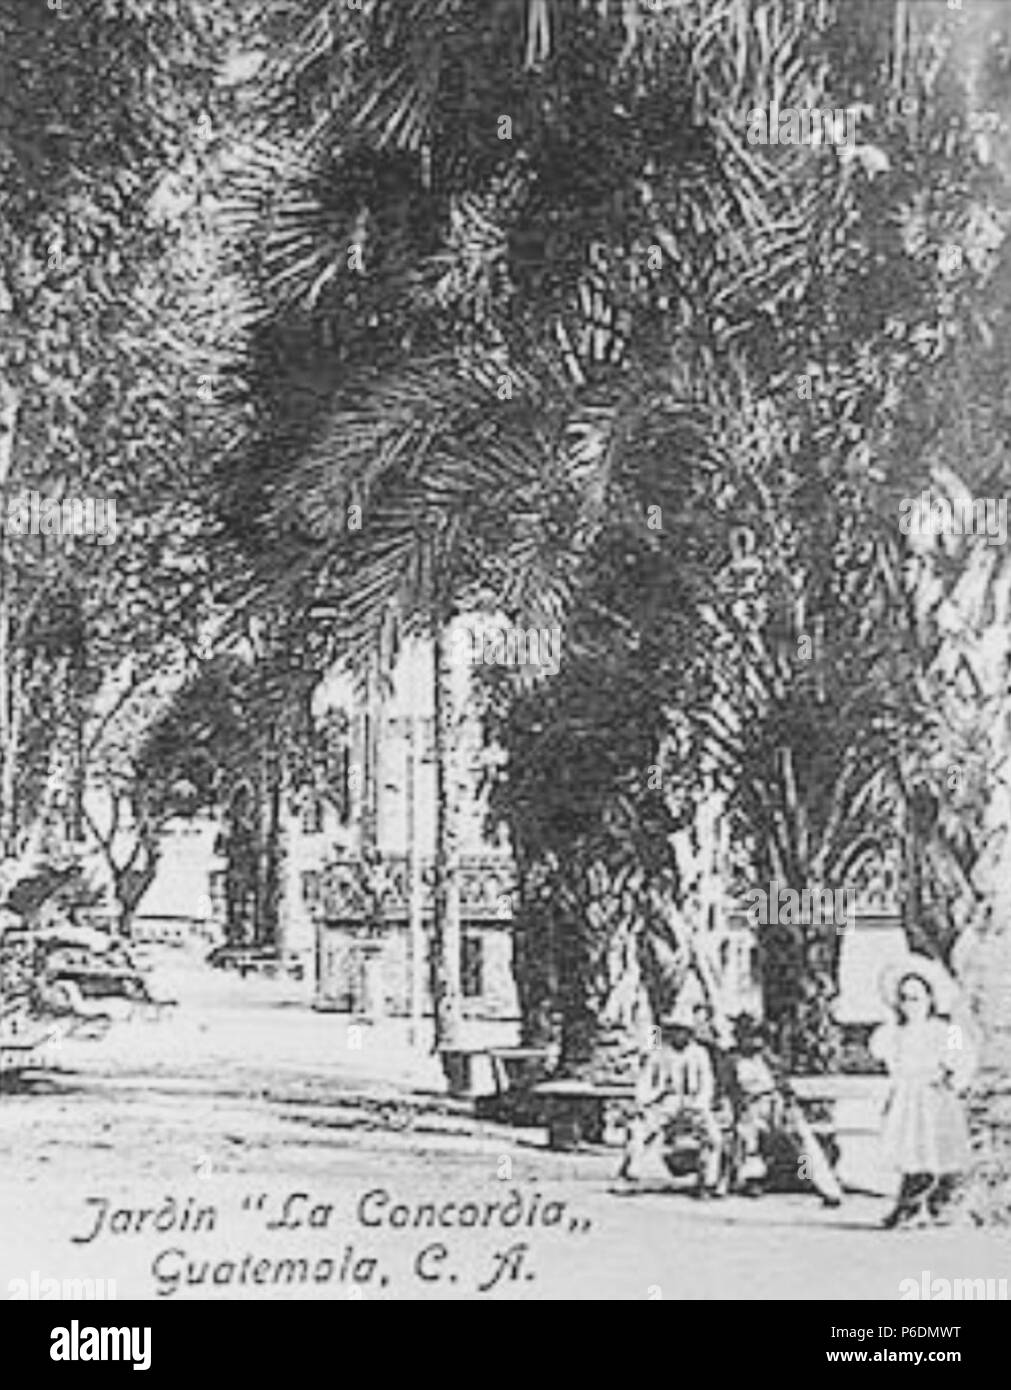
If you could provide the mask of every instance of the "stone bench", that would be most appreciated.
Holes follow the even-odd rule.
[[[557,1079],[537,1084],[532,1089],[532,1097],[539,1107],[543,1123],[547,1124],[549,1148],[567,1150],[586,1144],[603,1144],[612,1146],[624,1142],[626,1120],[635,1108],[635,1087],[633,1082],[600,1083],[573,1079]]]
[[[829,1135],[860,1134],[875,1132],[879,1127],[878,1110],[887,1086],[887,1080],[879,1076],[841,1075],[801,1076],[788,1078],[789,1090],[803,1109],[808,1124],[815,1133]],[[812,1113],[821,1110],[822,1114]]]
[[[34,1024],[16,1032],[5,1030],[0,1031],[0,1077],[18,1073],[30,1065],[32,1054],[51,1040],[52,1029]]]
[[[552,1055],[550,1049],[537,1047],[483,1047],[443,1049],[440,1054],[450,1094],[473,1100],[478,1118],[514,1124],[531,1124],[539,1122],[531,1100],[535,1086],[549,1074]]]
[[[626,1122],[635,1105],[635,1088],[632,1082],[598,1083],[573,1079],[548,1080],[532,1087],[531,1097],[539,1103],[543,1119],[549,1130],[549,1147],[564,1149],[587,1143],[614,1146],[623,1142]],[[812,1076],[789,1078],[789,1089],[804,1113],[809,1128],[817,1135],[838,1145],[852,1136],[876,1136],[879,1126],[881,1078]]]
[[[881,1153],[879,1141],[883,1106],[889,1085],[888,1078],[880,1074],[854,1074],[790,1077],[790,1087],[801,1107],[810,1129],[834,1151],[838,1175],[846,1188],[886,1193],[891,1191],[894,1184]]]
[[[298,957],[287,958],[253,949],[247,950],[235,950],[221,951],[211,963],[223,969],[236,971],[243,980],[248,975],[259,975],[269,979],[276,979],[284,974],[299,982],[305,975],[305,963]]]

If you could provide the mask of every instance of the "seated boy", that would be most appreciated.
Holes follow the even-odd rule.
[[[745,1195],[759,1195],[768,1170],[764,1154],[770,1134],[782,1125],[782,1101],[775,1078],[763,1054],[763,1040],[759,1022],[748,1015],[741,1015],[734,1020],[735,1052],[733,1092],[738,1148],[738,1165],[737,1180]]]
[[[733,1091],[737,1145],[737,1184],[744,1195],[757,1196],[763,1191],[768,1172],[767,1156],[773,1137],[778,1136],[797,1154],[798,1167],[828,1206],[838,1206],[842,1198],[842,1189],[816,1136],[810,1129],[795,1098],[777,1078],[763,1051],[763,1031],[758,1019],[743,1013],[734,1020],[735,1052]]]

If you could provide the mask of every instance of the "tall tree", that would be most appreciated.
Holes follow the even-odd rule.
[[[725,112],[772,95],[788,80],[791,44],[814,54],[823,46],[824,6],[773,6],[783,36],[773,40],[742,4],[726,6],[725,24],[708,25],[694,10],[644,15],[629,5],[481,6],[448,0],[436,14],[379,2],[360,14],[327,4],[281,52],[256,134],[234,173],[230,213],[242,254],[252,258],[265,308],[265,343],[284,344],[304,383],[300,408],[280,403],[280,428],[293,453],[310,440],[290,478],[264,485],[276,497],[304,496],[329,467],[341,495],[331,516],[381,476],[407,484],[391,506],[366,506],[370,552],[357,544],[339,624],[342,641],[356,648],[359,617],[375,631],[394,597],[413,614],[429,613],[430,567],[414,564],[424,546],[461,535],[460,511],[471,513],[481,468],[505,506],[476,537],[507,533],[508,545],[470,546],[451,582],[454,600],[476,587],[526,626],[570,589],[604,521],[621,412],[612,407],[624,366],[639,358],[652,371],[675,351],[711,353],[745,321],[744,291],[777,293],[801,246],[799,222],[780,219],[789,203],[774,171],[728,122]],[[481,429],[470,457],[447,442],[454,413],[403,388],[421,375],[403,363],[435,355],[450,361],[439,369],[451,403],[465,389],[484,413],[499,456],[486,467]],[[295,574],[316,567],[308,598],[322,588],[331,598],[340,568],[323,545],[296,555]],[[531,569],[550,578],[549,604],[529,602]],[[274,566],[290,593],[293,567],[273,548]],[[535,437],[509,402],[542,419]],[[422,507],[421,545],[403,534]],[[304,370],[310,350],[327,360],[318,371]],[[473,559],[483,549],[481,584],[474,585]],[[516,429],[517,444],[505,455],[506,428]],[[611,400],[593,392],[612,377]],[[371,436],[371,457],[361,457],[361,440]],[[553,391],[562,407],[541,408]],[[517,516],[516,495],[532,510]],[[275,519],[262,529],[269,548]]]
[[[0,508],[0,851],[13,855],[49,776],[30,757],[40,718],[80,725],[89,699],[116,679],[124,655],[123,619],[133,626],[136,643],[155,612],[189,622],[199,596],[199,575],[181,558],[182,539],[195,529],[194,482],[199,470],[197,361],[201,355],[192,302],[183,310],[177,245],[199,166],[199,123],[217,62],[215,47],[223,32],[221,6],[137,4],[115,13],[99,0],[84,0],[70,14],[58,7],[12,4],[0,11],[0,79],[5,95],[0,126],[0,177],[5,191],[0,216]],[[65,534],[51,512],[33,528],[29,494],[56,501],[89,498],[103,503],[98,540]],[[55,710],[45,699],[53,670],[63,691]]]

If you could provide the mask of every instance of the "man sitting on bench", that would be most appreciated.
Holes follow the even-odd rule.
[[[763,1028],[758,1019],[746,1013],[737,1016],[732,1022],[735,1040],[732,1091],[736,1131],[736,1187],[744,1196],[757,1197],[764,1191],[769,1173],[768,1156],[777,1135],[795,1156],[798,1169],[821,1196],[827,1206],[838,1206],[842,1198],[842,1189],[827,1158],[804,1116],[799,1102],[777,1076],[765,1053]]]
[[[698,1143],[698,1195],[703,1198],[718,1195],[723,1137],[714,1111],[715,1081],[708,1050],[694,1038],[694,1022],[690,1012],[673,1012],[659,1022],[659,1045],[651,1048],[642,1056],[636,1092],[637,1112],[630,1124],[628,1142],[619,1176],[628,1179],[637,1178],[645,1152],[656,1140],[684,1136]]]

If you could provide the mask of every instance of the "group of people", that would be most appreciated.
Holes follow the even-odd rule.
[[[744,1013],[732,1020],[733,1039],[731,1047],[721,1046],[710,1007],[701,1003],[690,1012],[680,1007],[660,1020],[653,1045],[643,1054],[636,1090],[636,1107],[619,1176],[634,1181],[650,1148],[662,1143],[669,1151],[682,1145],[694,1152],[697,1178],[696,1193],[701,1198],[720,1198],[732,1190],[751,1197],[762,1194],[770,1172],[770,1153],[777,1139],[786,1146],[807,1163],[805,1172],[829,1206],[841,1201],[841,1190],[829,1164],[766,1048],[763,1030],[755,1016]]]
[[[640,1061],[635,1108],[619,1176],[629,1181],[638,1177],[647,1152],[660,1145],[668,1159],[680,1147],[692,1156],[698,1197],[715,1199],[733,1191],[757,1197],[766,1187],[774,1154],[789,1155],[795,1169],[830,1207],[842,1201],[842,1189],[829,1158],[812,1129],[776,1058],[767,1050],[762,1026],[754,1016],[743,1013],[732,1020],[732,1045],[721,1045],[710,1008],[702,1003],[689,1011],[681,1006],[662,1019]],[[919,1219],[942,1221],[969,1157],[969,1139],[961,1095],[968,1087],[974,1067],[974,1050],[967,1030],[950,1022],[955,984],[938,963],[925,959],[887,971],[883,983],[895,1019],[878,1027],[871,1040],[871,1052],[885,1065],[891,1079],[880,1132],[883,1155],[899,1176],[899,1197],[883,1223],[891,1229]]]

